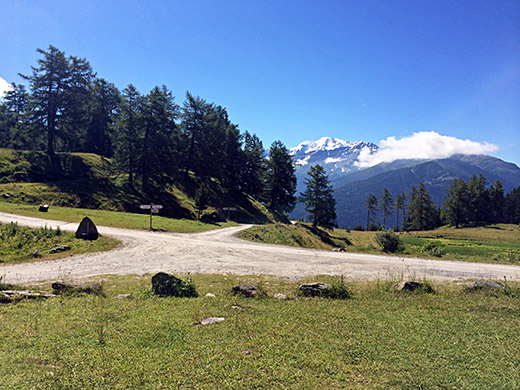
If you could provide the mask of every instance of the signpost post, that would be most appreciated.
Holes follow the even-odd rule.
[[[154,214],[158,214],[159,210],[163,208],[163,206],[161,205],[156,205],[153,203],[149,203],[151,204],[140,205],[140,209],[150,210],[150,230],[153,230],[152,223],[152,215]]]

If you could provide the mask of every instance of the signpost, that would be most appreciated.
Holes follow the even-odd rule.
[[[230,211],[235,211],[238,209],[235,207],[223,207],[222,210],[224,211],[228,211],[228,218],[227,218],[229,221],[230,217]]]
[[[148,210],[149,208],[150,212],[150,230],[153,230],[152,223],[152,215],[154,214],[158,214],[159,210],[163,208],[163,206],[161,205],[156,205],[153,203],[148,204],[140,205],[140,209]]]

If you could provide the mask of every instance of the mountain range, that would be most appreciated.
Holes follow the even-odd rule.
[[[516,165],[491,156],[483,155],[454,155],[449,158],[439,159],[409,159],[383,163],[367,168],[360,167],[358,158],[361,152],[373,154],[380,148],[372,143],[361,141],[351,142],[329,137],[323,137],[316,141],[305,141],[290,150],[296,165],[296,173],[299,193],[305,189],[305,177],[310,166],[320,164],[325,168],[334,187],[339,227],[353,227],[358,224],[364,225],[366,221],[365,201],[370,193],[380,198],[385,187],[389,190],[393,197],[402,192],[408,194],[412,186],[417,186],[420,182],[424,183],[437,206],[441,206],[452,181],[458,177],[467,180],[474,174],[482,173],[491,185],[497,180],[501,181],[506,193],[520,185],[520,168]],[[293,219],[300,219],[308,215],[300,202],[289,216]],[[393,226],[393,222],[386,224]]]

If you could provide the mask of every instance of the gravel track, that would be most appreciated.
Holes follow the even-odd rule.
[[[73,256],[57,260],[0,265],[0,275],[5,283],[33,283],[54,280],[75,280],[97,275],[116,274],[143,274],[161,271],[170,272],[253,274],[274,275],[293,279],[322,274],[343,275],[348,278],[364,280],[412,278],[434,280],[457,280],[481,278],[520,280],[520,266],[463,262],[353,253],[341,253],[247,242],[234,237],[235,233],[250,226],[250,224],[193,234],[145,231],[97,226],[100,233],[120,240],[123,244],[114,250]],[[8,223],[14,220],[23,226],[37,227],[46,225],[54,228],[58,226],[65,231],[76,231],[78,224],[0,213],[0,222]]]

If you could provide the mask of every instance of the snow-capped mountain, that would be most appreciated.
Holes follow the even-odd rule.
[[[304,187],[304,178],[310,166],[317,164],[322,165],[328,173],[331,180],[351,172],[357,171],[360,168],[355,164],[362,150],[371,154],[378,150],[378,146],[372,143],[361,141],[351,142],[335,138],[323,137],[316,141],[308,140],[301,143],[295,147],[289,150],[296,164],[296,173],[298,180],[298,190]]]

